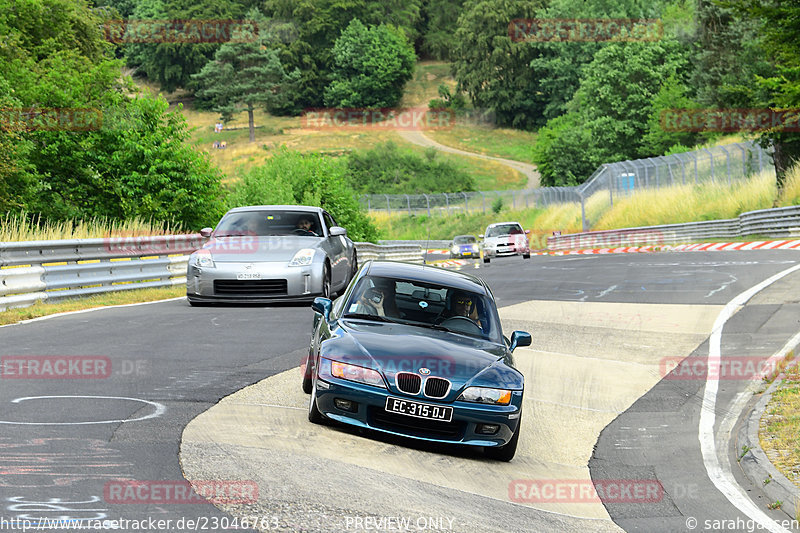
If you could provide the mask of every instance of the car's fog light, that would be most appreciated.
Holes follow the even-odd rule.
[[[357,403],[348,400],[337,398],[333,400],[336,408],[346,411],[351,412],[355,412],[357,409]]]
[[[498,431],[500,426],[495,424],[478,424],[476,428],[476,433],[480,434],[491,435],[496,434]]]

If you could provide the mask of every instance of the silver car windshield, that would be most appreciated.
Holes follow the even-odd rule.
[[[246,211],[230,213],[220,221],[214,233],[214,237],[241,236],[245,235],[258,236],[286,236],[319,237],[324,235],[317,213],[302,211]]]
[[[396,322],[416,326],[447,330],[452,332],[485,339],[502,344],[502,335],[495,304],[491,298],[484,294],[458,288],[410,280],[371,276],[364,276],[357,284],[344,306],[343,318],[359,318],[390,322]]]
[[[518,224],[503,224],[501,225],[495,226],[488,228],[486,233],[486,237],[495,237],[505,235],[520,234],[524,233],[522,229]]]

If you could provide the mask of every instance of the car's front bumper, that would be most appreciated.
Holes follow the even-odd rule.
[[[289,267],[286,262],[228,262],[216,263],[215,267],[198,267],[190,264],[188,268],[186,288],[187,298],[193,302],[248,303],[311,300],[322,293],[322,282],[323,270],[320,264],[296,267]]]
[[[504,445],[511,439],[519,423],[522,391],[514,391],[515,398],[510,406],[494,406],[465,402],[440,403],[416,397],[394,394],[386,390],[336,378],[316,379],[316,400],[319,411],[329,418],[338,422],[404,437],[435,442],[488,447]],[[447,423],[421,419],[399,414],[389,413],[385,410],[386,400],[388,396],[429,404],[453,406],[452,422]],[[500,427],[494,435],[476,433],[478,424],[495,424]],[[340,409],[335,404],[334,399],[348,400],[357,406],[353,412]]]

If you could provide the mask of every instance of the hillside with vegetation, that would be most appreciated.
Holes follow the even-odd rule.
[[[779,1],[607,0],[405,0],[401,1],[293,0],[278,2],[184,0],[0,0],[0,214],[35,218],[36,225],[90,219],[114,221],[147,220],[188,231],[212,224],[226,208],[244,201],[317,203],[350,223],[355,238],[374,239],[382,232],[355,199],[360,194],[483,190],[523,187],[526,178],[497,162],[443,153],[408,143],[394,129],[376,124],[365,130],[310,127],[303,113],[319,108],[382,109],[429,107],[454,117],[448,127],[424,132],[433,140],[462,149],[537,164],[543,185],[581,184],[601,162],[659,156],[714,142],[735,128],[773,148],[777,177],[772,203],[784,201],[787,172],[800,156],[800,132],[780,125],[754,130],[742,124],[674,128],[663,122],[664,113],[675,110],[790,109],[800,108],[800,30],[790,22],[800,17],[800,6]],[[524,20],[627,19],[658,21],[656,38],[636,39],[634,33],[553,39],[534,34]],[[192,41],[178,33],[142,33],[141,28],[177,21],[236,21],[223,38]],[[291,176],[274,186],[282,171]]]

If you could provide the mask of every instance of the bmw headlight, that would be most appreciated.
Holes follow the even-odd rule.
[[[190,262],[193,266],[197,267],[210,268],[214,268],[215,266],[212,255],[210,251],[204,249],[200,249],[192,254],[190,258]]]
[[[460,395],[459,400],[486,404],[503,405],[507,405],[511,402],[512,391],[508,390],[478,387],[469,387]]]
[[[357,382],[373,386],[386,388],[381,374],[375,370],[353,365],[331,360],[331,373],[334,377]]]
[[[300,249],[294,256],[290,262],[288,266],[307,266],[312,263],[315,250],[313,249]]]

